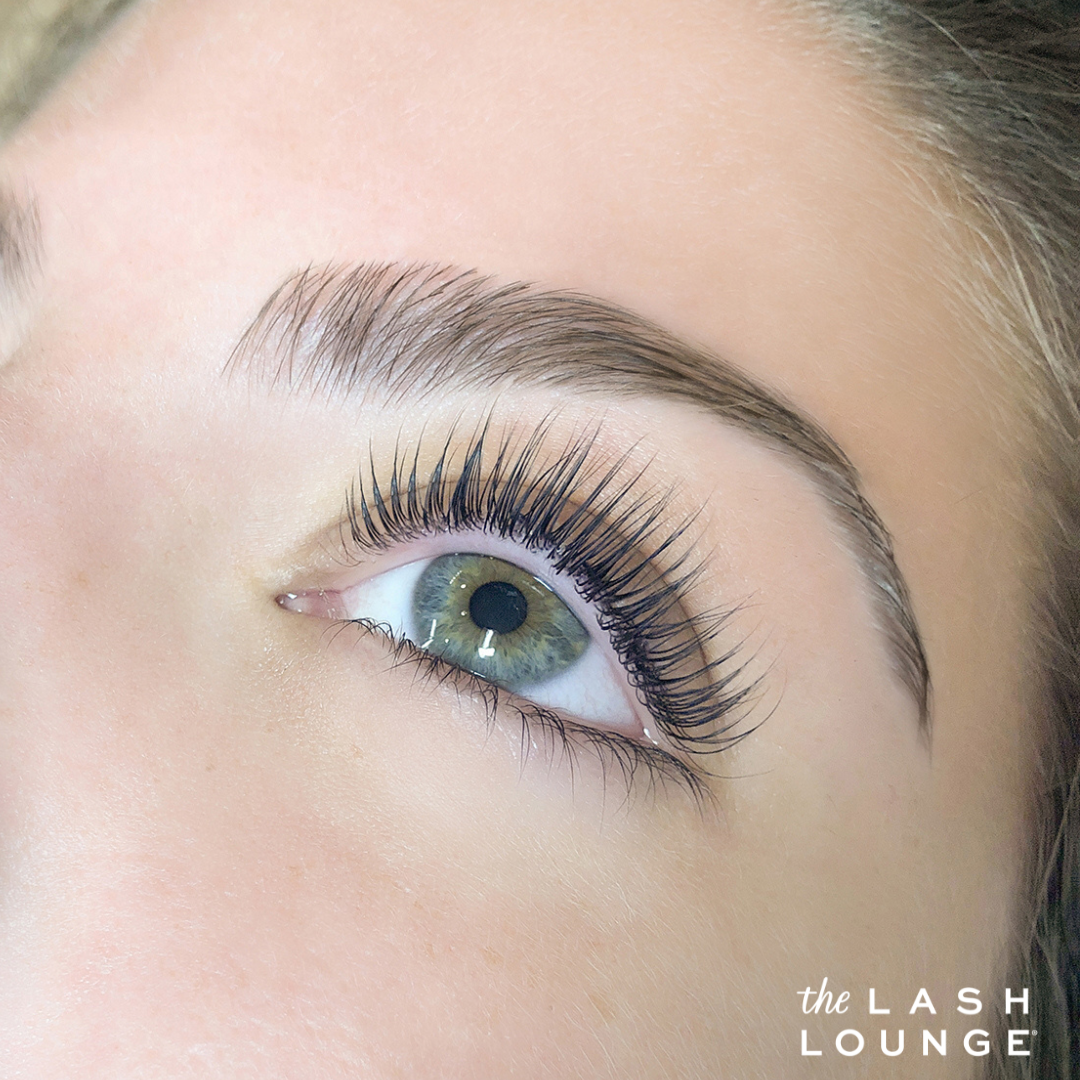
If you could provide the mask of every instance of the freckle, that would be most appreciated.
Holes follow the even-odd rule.
[[[598,1014],[605,1023],[610,1023],[615,1020],[616,1016],[615,1012],[605,998],[601,995],[590,991],[588,994],[589,999],[596,1009]]]
[[[502,955],[493,949],[485,947],[481,951],[487,965],[491,967],[497,967],[502,966],[504,959]]]

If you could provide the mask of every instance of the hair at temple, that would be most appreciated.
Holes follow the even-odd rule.
[[[41,244],[38,218],[33,204],[24,204],[0,186],[0,366],[8,359],[18,346],[27,315],[25,302],[40,266]]]

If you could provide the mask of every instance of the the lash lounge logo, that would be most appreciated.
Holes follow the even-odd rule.
[[[818,1041],[805,1027],[801,1031],[801,1054],[805,1057],[826,1057],[837,1054],[852,1057],[876,1051],[887,1057],[898,1057],[906,1053],[947,1056],[951,1042],[959,1041],[963,1052],[973,1057],[987,1056],[991,1049],[991,1032],[984,1027],[968,1027],[950,1032],[950,1025],[946,1017],[951,1010],[951,1001],[941,1015],[926,988],[920,988],[911,1003],[890,1002],[880,998],[874,988],[869,988],[865,998],[867,1021],[841,1029],[831,1041]],[[1029,1014],[1030,1000],[1028,988],[1016,989],[1004,989],[1003,1011],[1008,1020],[1005,1051],[1010,1056],[1029,1056],[1036,1031],[1020,1025]],[[803,1015],[835,1016],[853,1020],[858,1015],[850,992],[830,990],[826,976],[818,989],[810,987],[797,991]],[[982,1014],[986,1006],[979,988],[965,987],[957,991],[955,1012],[970,1018]]]

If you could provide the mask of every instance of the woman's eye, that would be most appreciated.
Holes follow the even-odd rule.
[[[530,433],[512,427],[499,434],[490,422],[460,443],[451,430],[434,457],[421,446],[396,445],[388,472],[377,472],[374,451],[346,493],[344,517],[322,538],[336,565],[322,586],[278,595],[278,603],[294,612],[356,625],[395,644],[393,659],[416,660],[437,682],[451,674],[455,686],[472,685],[494,719],[504,704],[520,722],[525,753],[545,732],[572,762],[579,749],[590,748],[632,786],[639,769],[652,780],[677,779],[698,799],[707,795],[708,758],[738,743],[750,731],[741,724],[756,699],[759,681],[749,678],[739,656],[743,642],[729,625],[739,606],[698,611],[692,595],[708,564],[697,555],[690,519],[670,520],[671,489],[656,488],[630,458],[598,459],[599,429],[582,433],[567,444],[549,448],[550,426],[546,421]]]
[[[537,705],[642,742],[652,742],[632,689],[602,630],[585,612],[580,618],[555,586],[515,564],[487,553],[450,553],[400,566],[376,575],[331,597],[322,594],[324,605],[339,618],[382,627],[394,637]]]

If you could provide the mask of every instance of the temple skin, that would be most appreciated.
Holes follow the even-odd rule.
[[[37,208],[43,253],[0,387],[0,643],[0,1075],[24,1077],[694,1077],[967,1076],[956,991],[977,986],[990,1003],[1018,908],[1033,752],[1026,650],[1023,423],[995,337],[959,299],[976,263],[947,191],[890,127],[858,71],[783,4],[515,3],[164,0],[134,10],[0,152],[0,181]],[[636,445],[677,518],[696,513],[695,548],[710,560],[694,600],[707,610],[744,603],[735,622],[765,680],[760,728],[713,763],[706,811],[679,789],[618,791],[584,755],[575,774],[541,748],[523,763],[518,726],[488,718],[482,702],[390,666],[385,645],[275,603],[343,571],[326,548],[360,461],[489,413],[501,424],[552,422],[561,438],[594,426],[604,455]],[[932,682],[932,743],[919,736],[911,700],[892,674],[861,576],[812,484],[788,460],[684,403],[517,387],[488,398],[471,390],[411,411],[408,402],[335,402],[265,392],[222,374],[238,339],[273,289],[302,266],[364,262],[434,263],[601,297],[725,358],[817,420],[850,456],[893,538],[925,642]],[[882,1001],[910,1001],[926,987],[951,1035],[949,1056],[882,1058],[865,1002],[871,986]],[[849,1016],[802,1016],[799,992],[823,979],[853,996]],[[868,1033],[867,1051],[849,1060],[827,1049],[847,1025]],[[825,1055],[800,1057],[801,1028]]]

